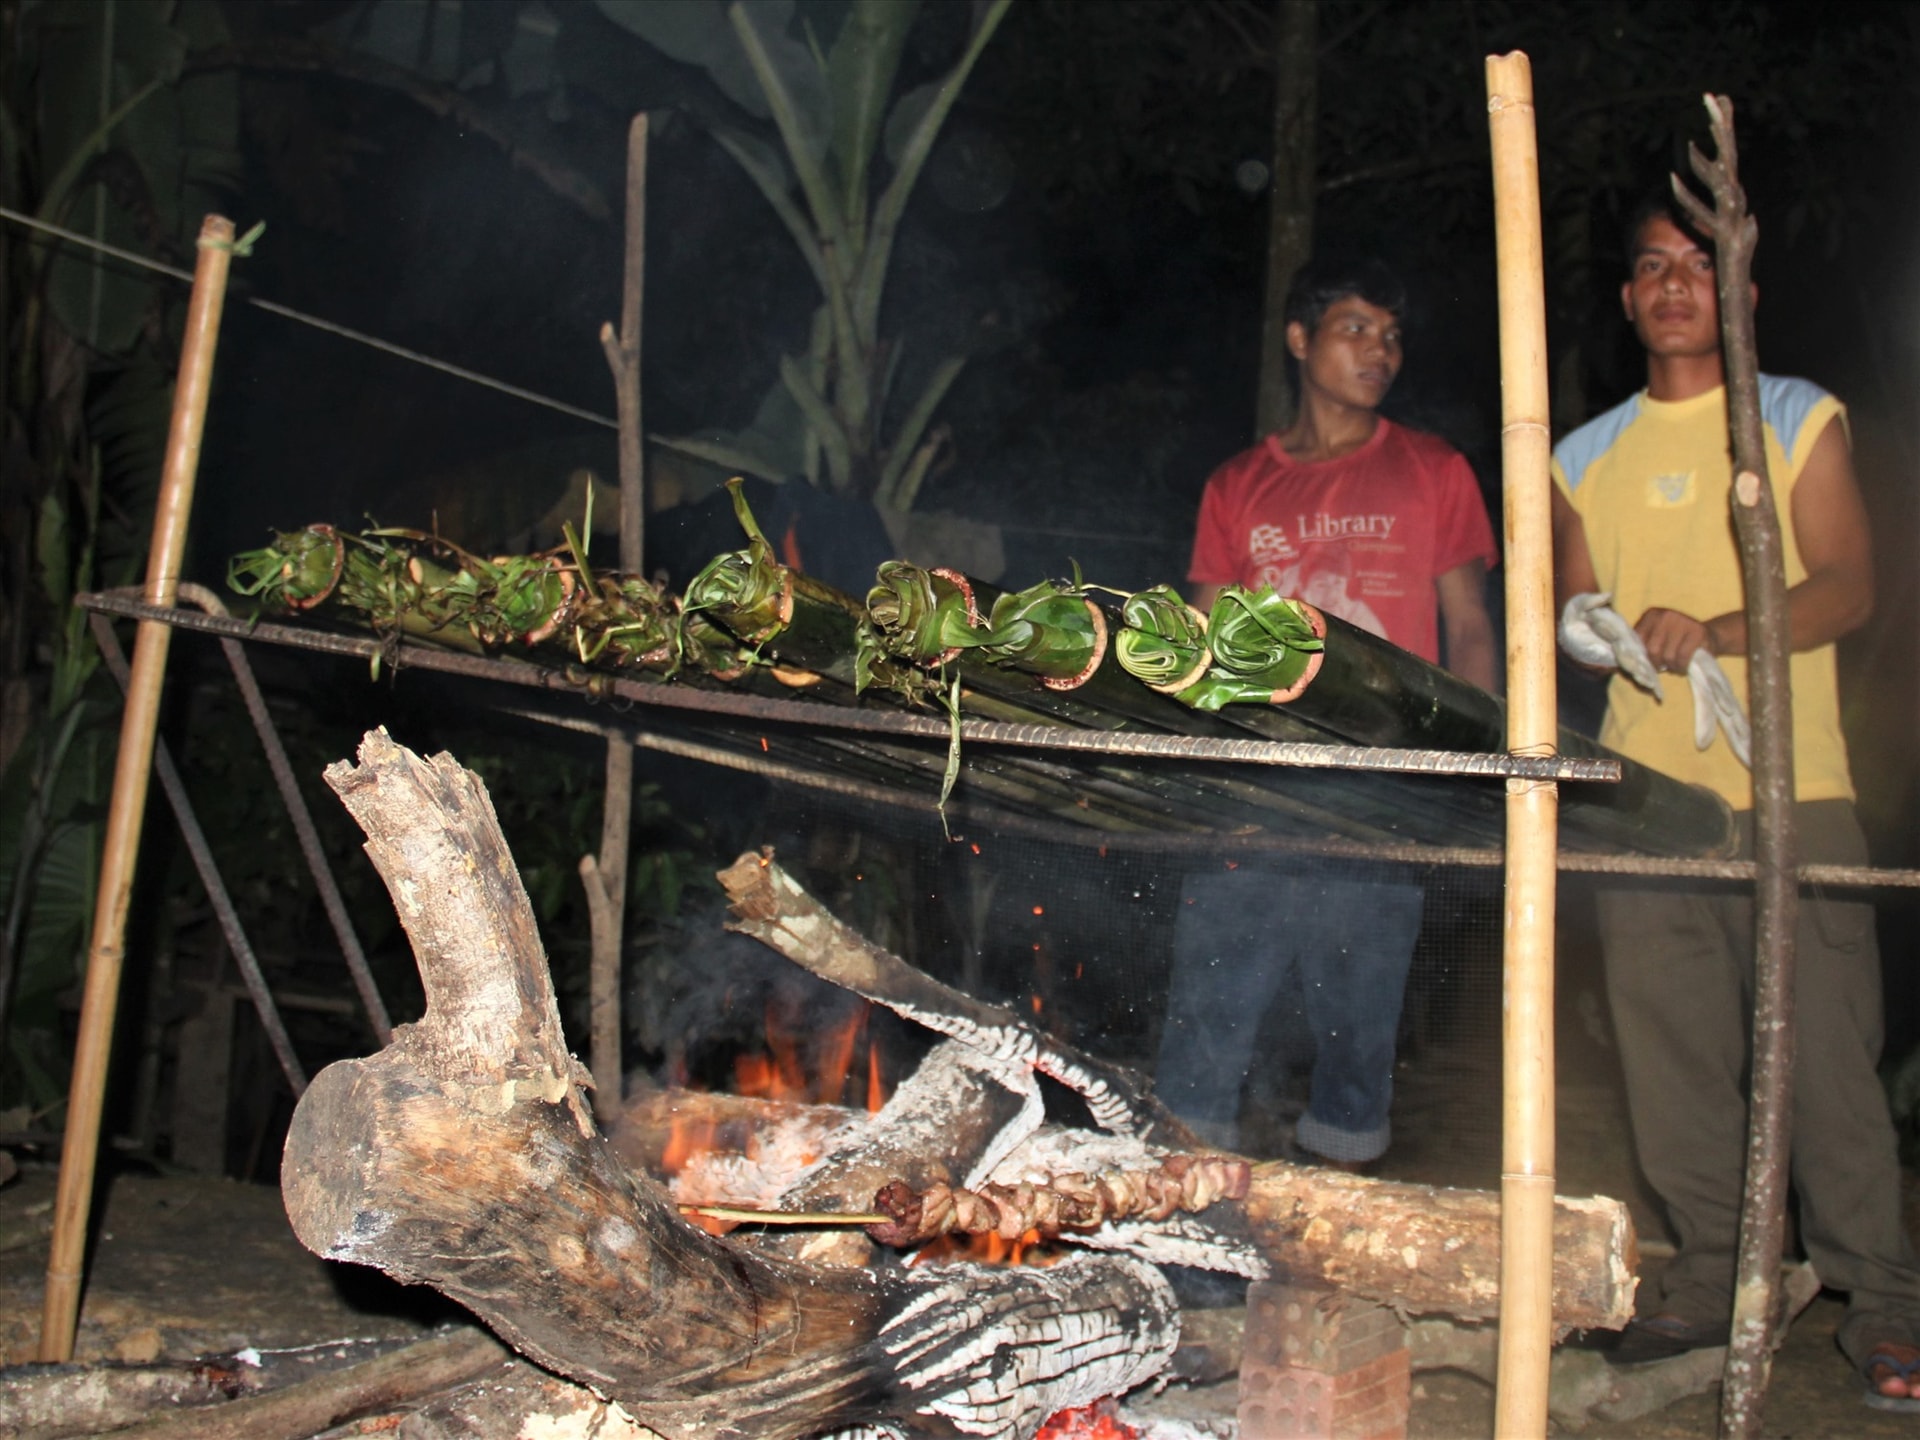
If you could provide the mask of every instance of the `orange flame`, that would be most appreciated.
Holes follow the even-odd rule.
[[[845,1023],[814,1041],[812,1062],[803,1052],[802,1036],[771,1007],[766,1014],[766,1053],[740,1055],[735,1061],[735,1094],[800,1103],[843,1104],[871,1006],[863,1006],[849,1016]],[[866,1107],[872,1111],[885,1101],[877,1046],[867,1043]]]
[[[967,1263],[998,1266],[1013,1265],[1051,1266],[1063,1258],[1062,1252],[1046,1244],[1038,1229],[1030,1229],[1012,1242],[993,1231],[977,1234],[951,1233],[937,1237],[915,1251],[908,1260],[909,1265]]]
[[[742,1096],[804,1104],[863,1103],[870,1114],[882,1109],[890,1095],[881,1048],[866,1030],[871,1006],[863,1006],[838,1027],[813,1042],[814,1062],[809,1063],[799,1031],[770,1008],[766,1017],[766,1051],[736,1056],[733,1092]],[[673,1121],[660,1159],[667,1176],[678,1175],[695,1156],[717,1149],[740,1152],[754,1160],[759,1142],[752,1134],[734,1135],[733,1128],[709,1119],[678,1117]],[[864,1077],[854,1068],[864,1040]]]

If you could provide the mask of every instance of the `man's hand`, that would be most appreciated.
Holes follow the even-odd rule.
[[[1696,651],[1705,649],[1710,655],[1720,653],[1709,623],[1675,610],[1655,606],[1644,613],[1635,626],[1656,669],[1668,673],[1685,673]]]
[[[1605,592],[1577,594],[1566,601],[1556,631],[1561,652],[1594,674],[1605,673],[1618,668],[1658,699],[1664,699],[1659,674],[1636,631],[1609,604],[1611,596]]]

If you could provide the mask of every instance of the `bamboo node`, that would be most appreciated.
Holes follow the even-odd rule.
[[[253,245],[266,230],[266,223],[262,221],[257,223],[237,239],[233,238],[231,223],[225,225],[225,234],[204,232],[195,240],[198,249],[219,250],[240,258],[250,258],[253,252]]]

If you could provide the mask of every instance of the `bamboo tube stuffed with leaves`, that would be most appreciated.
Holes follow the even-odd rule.
[[[1361,745],[1492,753],[1504,751],[1506,712],[1501,700],[1380,638],[1298,600],[1227,586],[1204,621],[1171,587],[1161,586],[1128,598],[1115,648],[1119,665],[1155,688],[1172,688],[1181,702],[1259,727],[1259,716],[1277,712],[1318,729],[1322,739]],[[1567,757],[1619,759],[1623,774],[1619,784],[1569,786],[1562,798],[1571,849],[1595,841],[1663,854],[1718,855],[1732,852],[1731,812],[1713,794],[1617,756],[1597,743],[1561,726],[1558,752]]]

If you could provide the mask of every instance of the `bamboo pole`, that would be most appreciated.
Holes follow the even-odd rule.
[[[1755,884],[1755,981],[1748,1140],[1732,1328],[1724,1370],[1719,1434],[1729,1440],[1758,1435],[1771,1371],[1789,1175],[1794,1054],[1798,852],[1790,679],[1790,640],[1783,534],[1770,483],[1760,407],[1751,269],[1759,232],[1739,179],[1732,104],[1728,96],[1705,96],[1716,154],[1710,162],[1697,146],[1688,147],[1691,169],[1711,190],[1715,205],[1708,209],[1674,176],[1677,203],[1713,239],[1735,480],[1731,507],[1740,554],[1748,625],[1749,699],[1752,708]]]
[[[1554,781],[1508,780],[1504,987],[1501,1303],[1495,1433],[1503,1438],[1546,1434],[1552,1328],[1552,1210],[1555,1179],[1553,977],[1558,790]],[[1550,516],[1550,440],[1541,228],[1532,83],[1528,56],[1515,52],[1486,60],[1495,199],[1502,382],[1509,752],[1522,755],[1552,755],[1557,733]]]
[[[602,836],[598,853],[583,857],[579,866],[588,899],[591,936],[590,981],[590,1067],[595,1079],[596,1109],[604,1116],[617,1111],[622,1097],[622,949],[630,851],[634,746],[625,732],[607,733]],[[615,382],[619,437],[620,501],[620,567],[632,575],[644,569],[644,439],[641,392],[641,337],[644,294],[648,117],[643,111],[633,118],[629,132],[622,309],[619,331],[604,323],[599,337]]]
[[[163,621],[143,621],[138,625],[105,835],[58,1183],[38,1357],[41,1362],[66,1362],[72,1355],[108,1065],[124,957],[124,938],[152,766],[158,712],[171,631]],[[172,606],[177,594],[234,239],[233,222],[213,214],[203,220],[150,551],[144,598],[149,604]]]

